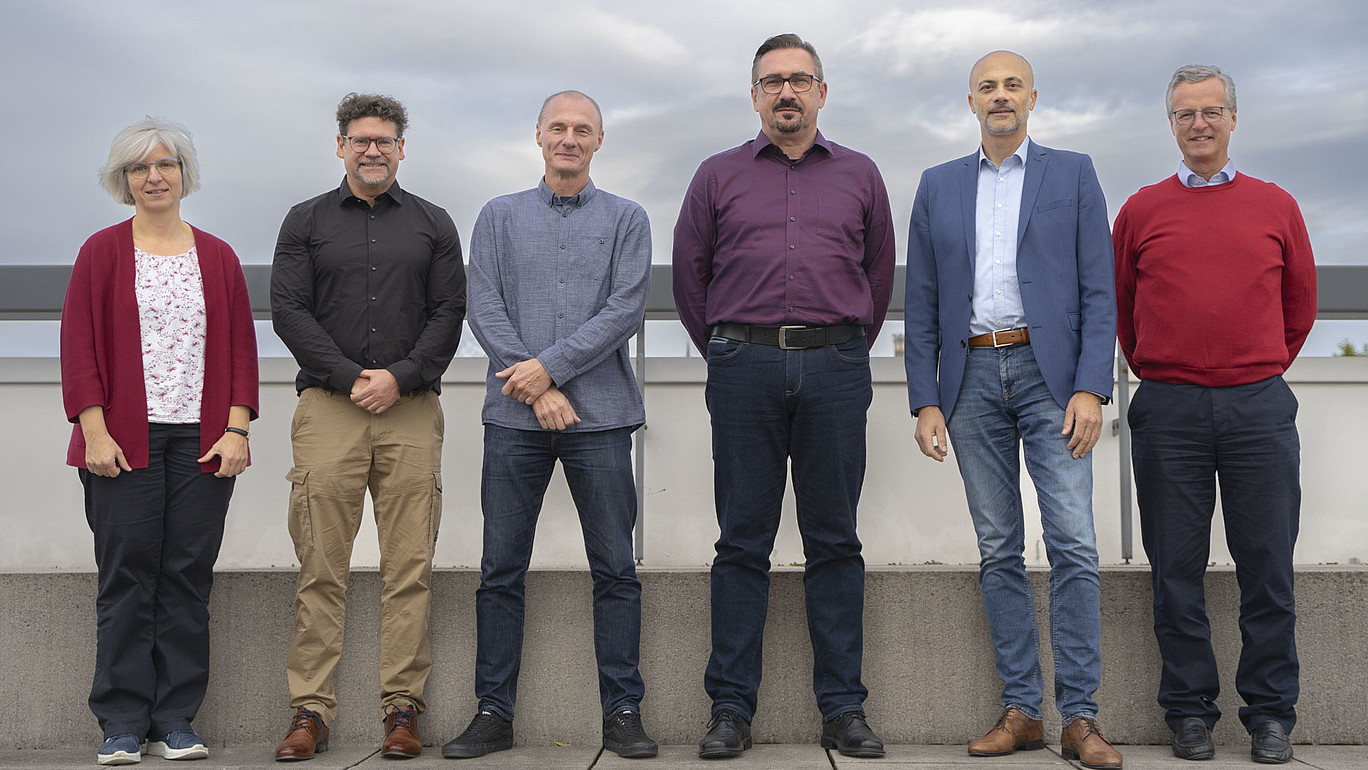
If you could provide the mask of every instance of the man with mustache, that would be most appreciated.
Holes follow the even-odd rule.
[[[579,91],[562,91],[545,99],[537,119],[535,136],[544,158],[544,175],[537,187],[488,201],[472,230],[470,270],[471,328],[489,358],[483,414],[484,452],[481,479],[483,542],[480,586],[476,594],[477,644],[475,683],[478,711],[465,731],[442,748],[445,758],[473,758],[514,746],[513,722],[521,661],[527,572],[543,498],[558,460],[580,517],[593,585],[594,646],[599,675],[604,748],[627,758],[653,757],[659,749],[642,727],[640,705],[645,690],[638,666],[641,623],[641,585],[636,575],[632,535],[638,512],[631,457],[633,432],[645,422],[644,402],[631,366],[629,341],[642,325],[648,292],[651,257],[650,224],[642,206],[595,187],[589,167],[604,138],[602,113],[595,101]]]
[[[328,747],[328,726],[338,714],[333,675],[341,653],[350,556],[369,488],[380,542],[381,624],[382,755],[395,758],[416,757],[421,751],[417,717],[425,708],[424,689],[431,667],[429,632],[431,566],[441,512],[443,416],[438,399],[440,379],[457,349],[465,310],[465,274],[458,234],[448,212],[400,188],[394,177],[404,156],[406,108],[393,97],[350,93],[338,104],[336,147],[347,173],[339,187],[291,208],[281,227],[272,267],[271,298],[274,328],[301,366],[296,382],[299,401],[291,428],[294,459],[288,521],[300,565],[293,640],[286,666],[293,720],[275,755],[281,761],[306,760]]]
[[[823,720],[822,745],[850,756],[883,757],[883,744],[867,724],[862,705],[868,693],[861,680],[864,568],[855,513],[865,472],[866,413],[873,395],[868,351],[883,322],[891,291],[896,249],[886,188],[870,158],[826,139],[816,127],[829,90],[814,46],[788,33],[768,39],[753,56],[751,99],[762,125],[758,137],[701,163],[686,193],[674,233],[673,288],[681,321],[708,363],[706,398],[712,425],[716,509],[720,530],[712,572],[712,650],[704,685],[713,702],[711,723],[698,752],[705,758],[735,757],[749,746],[761,675],[761,643],[767,608],[770,562],[790,463],[806,560],[804,579],[809,630],[814,650],[813,685]]]
[[[1137,191],[1120,210],[1115,223],[1115,262],[1120,347],[1141,383],[1128,410],[1142,539],[1151,564],[1155,631],[1163,663],[1158,694],[1177,758],[1208,760],[1216,751],[1209,732],[1222,714],[1215,702],[1220,688],[1204,601],[1204,582],[1218,479],[1227,540],[1239,579],[1242,649],[1234,682],[1245,703],[1238,716],[1251,735],[1251,758],[1260,763],[1287,763],[1294,756],[1288,737],[1295,723],[1299,689],[1293,561],[1301,501],[1296,398],[1282,377],[1306,340],[1317,311],[1315,266],[1308,234],[1296,201],[1278,186],[1236,171],[1227,149],[1237,121],[1235,85],[1229,75],[1209,65],[1179,67],[1168,85],[1166,109],[1182,157],[1177,175]]]
[[[917,445],[926,456],[943,463],[952,436],[980,551],[980,584],[1003,687],[1000,718],[987,734],[967,746],[971,756],[994,756],[1043,747],[1043,682],[1033,596],[1024,565],[1024,517],[1017,446],[1024,445],[1028,468],[1037,488],[1046,550],[1050,563],[1050,633],[1055,662],[1055,704],[1065,724],[1060,741],[1063,756],[1093,768],[1121,768],[1122,758],[1098,728],[1094,695],[1101,678],[1099,572],[1093,522],[1091,452],[1102,431],[1102,405],[1111,397],[1116,321],[1106,204],[1088,156],[1046,148],[1027,138],[1027,122],[1037,98],[1031,65],[1016,53],[997,51],[982,57],[971,69],[968,103],[981,125],[981,150],[923,172],[912,210],[907,265],[905,360]]]

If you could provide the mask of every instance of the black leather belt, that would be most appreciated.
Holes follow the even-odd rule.
[[[711,335],[738,341],[777,347],[788,350],[812,348],[842,343],[865,335],[864,327],[859,325],[811,326],[796,325],[777,327],[761,327],[744,324],[724,323],[712,327]]]

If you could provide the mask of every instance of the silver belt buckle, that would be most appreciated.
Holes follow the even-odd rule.
[[[779,345],[780,349],[787,350],[802,349],[796,346],[790,347],[787,343],[787,332],[791,330],[803,330],[807,328],[806,326],[794,325],[784,326],[779,327]]]
[[[990,332],[992,340],[992,347],[997,348],[1007,346],[1014,343],[998,343],[997,336],[1000,332],[1005,333],[1013,330],[1008,328],[1004,328],[1002,329],[997,329]]]

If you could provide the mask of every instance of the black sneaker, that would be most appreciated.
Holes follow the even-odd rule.
[[[648,737],[644,730],[639,712],[630,708],[624,708],[604,717],[603,728],[603,747],[624,758],[644,758],[655,757],[658,753],[658,744]]]
[[[705,759],[730,758],[740,756],[744,750],[751,748],[752,744],[750,723],[737,712],[725,707],[712,716],[706,733],[699,745],[699,757]]]
[[[447,758],[474,758],[498,751],[511,749],[514,742],[512,723],[489,710],[482,710],[473,719],[463,733],[443,746],[442,755]]]

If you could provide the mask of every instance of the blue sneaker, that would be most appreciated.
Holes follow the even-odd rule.
[[[159,756],[169,760],[183,760],[204,759],[209,756],[209,752],[203,740],[191,729],[178,729],[160,738],[149,741],[146,748],[146,754],[153,756]]]
[[[141,759],[141,744],[139,738],[132,734],[126,733],[116,735],[106,738],[98,750],[97,761],[99,765],[119,765],[139,763]]]

